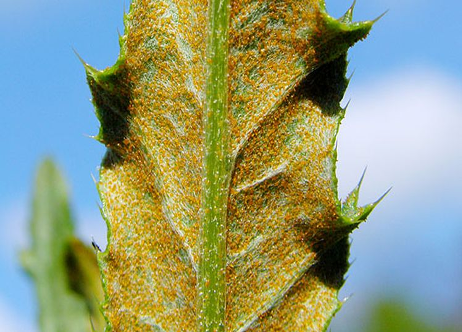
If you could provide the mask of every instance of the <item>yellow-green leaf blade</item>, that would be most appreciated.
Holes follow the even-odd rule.
[[[23,265],[34,281],[38,299],[40,328],[41,332],[57,332],[66,331],[73,332],[92,331],[90,316],[91,315],[84,297],[73,289],[71,283],[71,277],[75,278],[73,271],[69,269],[67,260],[70,248],[70,243],[74,241],[74,227],[69,207],[67,187],[63,178],[58,169],[51,160],[47,159],[39,167],[35,183],[30,229],[32,242],[29,250],[23,252],[21,256]],[[92,271],[97,275],[92,275],[98,279],[99,274],[96,269]],[[95,255],[89,258],[96,264]],[[76,282],[86,282],[86,280],[79,280]]]

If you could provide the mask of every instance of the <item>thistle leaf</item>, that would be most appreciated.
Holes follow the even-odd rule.
[[[95,253],[95,251],[85,245],[77,238],[72,238],[68,241],[66,256],[66,269],[70,287],[75,293],[80,295],[86,306],[87,310],[87,321],[89,317],[91,321],[92,331],[103,331],[106,325],[106,323],[101,311],[101,303],[104,298],[104,294],[100,277],[100,273]]]
[[[342,205],[341,210],[341,216],[346,222],[359,224],[361,222],[366,220],[369,215],[374,209],[391,190],[391,188],[386,191],[381,197],[374,202],[361,207],[362,206],[358,206],[359,195],[360,189],[366,172],[366,168],[362,175],[358,184],[348,195]]]
[[[151,1],[134,0],[125,19],[125,32],[121,39],[121,55],[113,67],[100,72],[86,65],[88,81],[101,127],[98,137],[107,147],[98,185],[109,233],[107,250],[99,255],[106,293],[105,311],[110,327],[115,331],[247,331],[323,331],[340,306],[337,295],[348,265],[348,235],[356,226],[342,217],[341,204],[337,197],[335,170],[335,140],[344,111],[340,106],[346,86],[347,49],[368,34],[374,22],[351,23],[352,9],[338,21],[329,16],[320,0],[288,1],[228,1],[178,0]]]
[[[66,331],[73,332],[92,331],[92,323],[100,328],[104,327],[103,318],[99,310],[99,303],[102,299],[102,288],[94,254],[78,240],[74,238],[74,227],[69,207],[67,189],[64,179],[55,165],[50,159],[46,159],[40,166],[36,179],[31,222],[31,234],[32,244],[30,249],[21,253],[22,264],[35,282],[38,298],[40,313],[40,331],[45,332],[57,332]]]

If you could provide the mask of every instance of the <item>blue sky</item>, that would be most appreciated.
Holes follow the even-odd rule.
[[[362,227],[353,235],[352,256],[353,263],[341,297],[353,294],[334,321],[332,331],[351,331],[360,324],[368,303],[374,296],[399,294],[404,295],[423,312],[430,310],[437,320],[454,320],[462,303],[462,218],[460,213],[462,180],[461,124],[462,120],[462,41],[461,2],[453,0],[438,3],[428,0],[359,0],[356,7],[356,20],[370,19],[390,10],[376,25],[367,40],[356,45],[350,52],[350,72],[355,71],[345,101],[352,99],[340,131],[338,171],[340,194],[344,196],[356,183],[364,168],[368,166],[362,197],[364,203],[374,200],[392,185],[393,190]],[[2,0],[0,14],[0,92],[2,123],[0,138],[3,143],[0,167],[0,226],[4,230],[0,236],[0,325],[11,331],[34,331],[35,297],[30,282],[20,271],[16,262],[17,250],[27,244],[25,224],[27,219],[34,168],[43,155],[52,155],[59,163],[70,181],[74,214],[79,221],[78,229],[82,239],[90,239],[92,235],[101,243],[105,242],[104,226],[97,208],[98,198],[91,174],[95,175],[104,150],[100,144],[87,137],[97,133],[98,123],[93,111],[83,69],[73,52],[73,47],[88,62],[101,69],[114,64],[118,54],[118,30],[122,32],[123,0]],[[327,0],[327,6],[332,16],[340,16],[350,6],[350,1]]]

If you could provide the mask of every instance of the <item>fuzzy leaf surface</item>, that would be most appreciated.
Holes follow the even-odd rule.
[[[326,14],[323,0],[287,1],[241,0],[231,2],[228,51],[229,153],[223,160],[232,160],[226,225],[226,331],[323,331],[339,307],[337,293],[348,265],[348,235],[360,220],[342,217],[342,206],[337,197],[335,170],[335,144],[338,127],[344,113],[339,104],[346,88],[346,53],[349,47],[368,34],[373,22],[351,23],[351,11],[337,21]],[[121,55],[113,67],[99,72],[86,64],[88,81],[101,127],[98,137],[108,148],[102,164],[98,186],[109,231],[109,242],[106,252],[99,255],[106,292],[105,313],[113,331],[195,331],[197,327],[198,275],[199,250],[204,149],[204,116],[208,7],[207,0],[134,0],[125,19],[125,32],[121,39]]]

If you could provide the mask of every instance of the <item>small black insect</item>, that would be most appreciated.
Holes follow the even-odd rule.
[[[91,243],[93,247],[95,250],[96,251],[102,252],[102,251],[101,249],[95,241],[93,237],[92,238],[92,243]]]

